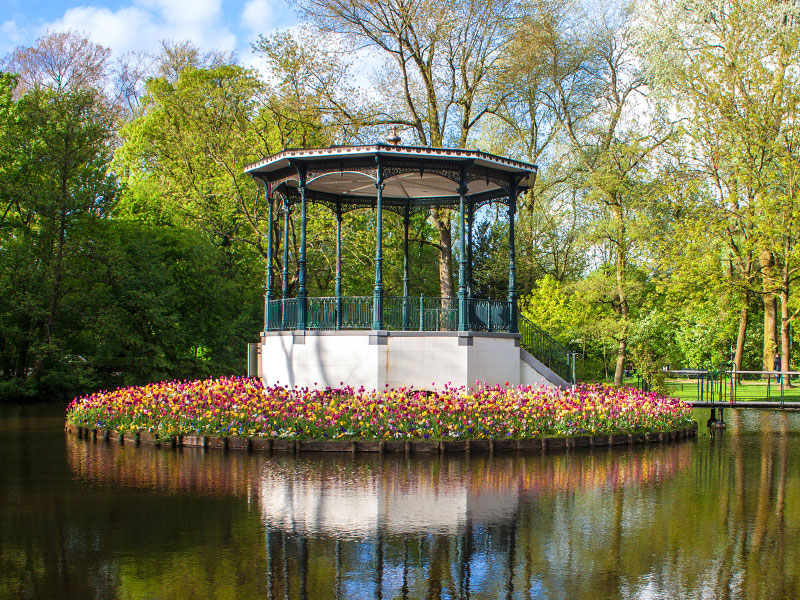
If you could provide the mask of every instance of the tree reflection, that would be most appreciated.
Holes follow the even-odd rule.
[[[799,422],[795,415],[730,411],[728,433],[693,443],[525,456],[510,454],[426,457],[247,454],[186,449],[179,451],[67,440],[67,459],[75,475],[95,485],[150,489],[167,498],[230,497],[246,499],[265,536],[252,554],[263,557],[264,568],[259,585],[268,599],[387,598],[590,598],[687,597],[740,598],[797,597],[799,593],[797,471],[789,465],[800,449],[796,435]],[[129,576],[116,582],[131,597],[140,597],[129,590],[157,588]],[[161,563],[160,580],[186,579],[169,570],[185,563]],[[159,597],[187,597],[159,589]],[[220,578],[216,570],[196,577]],[[155,577],[140,568],[137,577]]]
[[[271,598],[349,598],[361,595],[376,598],[511,598],[537,596],[537,589],[550,595],[580,597],[586,575],[593,574],[594,588],[621,591],[627,584],[619,567],[629,560],[627,549],[631,528],[629,512],[663,484],[689,469],[695,448],[692,444],[565,454],[518,456],[512,454],[430,457],[270,456],[185,449],[178,452],[143,446],[133,448],[67,438],[68,462],[79,477],[99,483],[155,489],[168,494],[241,496],[258,505],[266,531],[266,597]],[[643,573],[652,565],[642,564]]]

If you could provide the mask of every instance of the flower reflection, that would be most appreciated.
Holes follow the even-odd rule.
[[[229,593],[226,597],[281,599],[384,598],[557,599],[636,598],[800,598],[800,534],[795,513],[800,503],[800,476],[794,466],[800,453],[800,414],[731,411],[726,434],[676,445],[577,449],[537,455],[473,454],[467,456],[285,455],[122,446],[67,437],[69,466],[89,486],[84,496],[105,496],[96,486],[137,486],[157,493],[129,496],[158,498],[158,511],[145,510],[135,524],[148,535],[122,530],[138,542],[127,557],[128,570],[118,597],[203,598],[186,590],[212,590],[220,581],[251,582],[250,593]],[[165,523],[159,520],[165,505],[181,512],[180,523],[159,539]],[[119,513],[99,511],[95,520],[106,528]],[[236,520],[214,519],[221,506],[236,511]],[[195,539],[180,535],[182,526],[208,533]],[[236,500],[191,498],[199,494],[233,495]],[[164,560],[149,559],[158,550]],[[225,545],[232,532],[237,543]],[[73,541],[62,547],[81,548]],[[156,543],[140,544],[153,536]]]
[[[180,450],[89,441],[67,436],[68,461],[77,476],[93,484],[150,488],[169,494],[220,494],[246,497],[252,507],[257,507],[266,531],[265,541],[267,598],[385,598],[464,597],[485,598],[514,595],[497,587],[512,581],[504,570],[514,570],[518,545],[532,544],[531,533],[544,525],[554,527],[537,507],[570,502],[577,496],[608,498],[674,477],[690,468],[695,444],[657,445],[627,449],[590,449],[557,454],[518,455],[400,456],[305,454],[301,456],[233,453],[187,449]]]
[[[691,461],[693,444],[676,444],[624,450],[538,455],[500,455],[480,454],[407,459],[403,457],[304,455],[300,457],[258,454],[207,452],[197,449],[170,450],[149,446],[125,447],[115,443],[90,442],[67,436],[68,461],[75,474],[89,481],[117,486],[146,487],[172,493],[257,497],[266,526],[308,534],[338,537],[371,537],[380,529],[389,533],[455,532],[467,522],[504,522],[512,519],[520,499],[591,490],[606,490],[660,482],[686,468]]]

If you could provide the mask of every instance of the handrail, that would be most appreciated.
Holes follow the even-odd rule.
[[[521,314],[518,317],[519,330],[521,337],[521,346],[535,358],[552,370],[566,381],[574,383],[570,359],[572,355],[567,347],[562,344],[533,323],[530,319]]]

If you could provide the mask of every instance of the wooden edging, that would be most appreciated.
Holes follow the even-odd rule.
[[[158,442],[152,433],[144,431],[122,433],[112,430],[83,427],[67,422],[64,428],[67,432],[92,441],[116,442],[120,444],[151,444],[169,447],[194,447],[252,451],[291,452],[401,453],[430,454],[510,451],[534,452],[584,447],[605,447],[651,443],[661,443],[686,440],[697,436],[698,426],[696,422],[690,427],[666,432],[642,434],[623,434],[502,440],[430,441],[319,441],[189,435],[178,436],[170,441]]]

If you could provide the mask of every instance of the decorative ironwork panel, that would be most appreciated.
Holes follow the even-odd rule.
[[[469,302],[469,321],[471,330],[493,332],[508,331],[511,321],[511,303],[504,301],[496,301],[477,299],[471,299]]]
[[[336,328],[337,305],[336,298],[326,297],[315,297],[307,299],[307,328],[310,330],[330,330]]]
[[[357,329],[362,330],[367,329],[371,329],[372,325],[373,311],[373,296],[366,296],[364,297],[350,297],[342,298],[342,329]]]
[[[446,197],[435,197],[417,198],[413,199],[413,205],[412,212],[417,212],[426,211],[433,207],[455,209],[459,206],[460,198],[457,196],[448,196]]]
[[[268,331],[292,330],[297,328],[297,315],[298,299],[294,298],[270,300],[269,304],[269,310]]]
[[[503,189],[497,189],[499,190],[474,195],[469,197],[473,203],[473,212],[482,207],[494,202],[498,202],[507,206],[510,205],[510,199],[507,191]]]
[[[416,314],[418,329],[422,331],[457,331],[458,327],[458,298],[426,298],[422,297],[417,299]]]
[[[460,180],[461,163],[457,161],[446,161],[432,160],[426,157],[414,158],[410,157],[406,158],[383,158],[382,156],[381,161],[383,172],[383,179],[386,180],[398,175],[409,173],[432,174],[437,175],[458,183]]]
[[[273,188],[274,189],[283,184],[285,184],[290,181],[295,181],[299,186],[299,177],[295,168],[288,167],[269,174],[268,180]]]
[[[416,329],[414,320],[415,310],[414,297],[390,296],[386,296],[383,302],[383,314],[384,328],[388,330],[405,331]],[[417,297],[416,305],[420,304]]]
[[[307,184],[318,178],[335,173],[356,173],[365,175],[377,181],[377,163],[374,157],[370,158],[354,158],[347,159],[319,161],[308,162],[308,167],[306,172]]]
[[[504,190],[510,185],[509,177],[506,173],[496,170],[474,165],[467,170],[466,177],[467,183],[480,180],[484,181],[488,184],[493,183]]]
[[[284,183],[277,190],[276,188],[276,192],[285,198],[287,206],[293,206],[301,203],[301,196],[299,192],[298,188],[289,186]]]
[[[421,197],[412,199],[388,196],[383,196],[383,208],[403,216],[408,202],[411,214],[428,211],[432,207],[440,208],[457,209],[459,205],[459,196],[441,196]],[[359,209],[373,209],[376,205],[376,198],[371,196],[339,195],[307,188],[307,199],[311,202],[325,206],[335,211],[337,206],[341,206],[342,213],[348,212]],[[468,196],[473,202],[475,209],[495,201],[508,205],[509,199],[506,190],[499,189]],[[293,206],[301,202],[301,197],[297,187],[288,186],[284,181],[273,193],[284,197],[288,205]]]
[[[327,206],[334,210],[338,204],[340,206],[343,213],[362,208],[367,209],[376,207],[376,200],[374,197],[349,195],[337,195],[320,191],[308,190],[307,195],[313,202]]]

